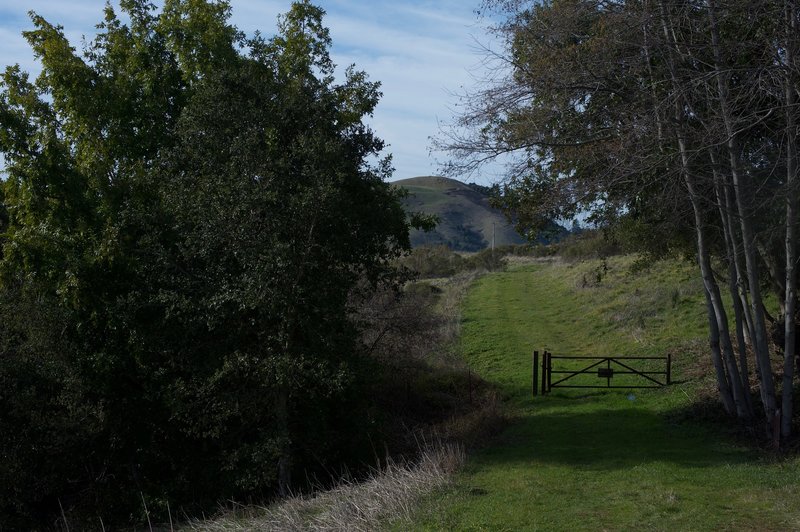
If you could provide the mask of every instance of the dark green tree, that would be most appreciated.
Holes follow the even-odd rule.
[[[8,218],[0,267],[0,308],[4,316],[0,352],[0,422],[4,463],[0,470],[0,519],[22,526],[58,515],[62,506],[74,519],[103,515],[106,525],[143,519],[142,496],[151,512],[209,507],[226,498],[264,497],[289,490],[292,470],[311,472],[354,457],[371,421],[361,390],[367,371],[350,305],[360,293],[400,279],[391,262],[408,248],[408,222],[398,199],[400,191],[384,182],[391,170],[388,158],[373,165],[384,145],[363,122],[379,100],[378,84],[351,67],[337,84],[322,10],[305,1],[294,3],[274,38],[245,37],[228,23],[229,5],[198,0],[168,0],[160,13],[146,1],[126,0],[120,5],[131,21],[124,25],[109,6],[97,37],[80,54],[70,47],[61,29],[32,14],[35,30],[25,33],[44,69],[34,84],[17,66],[6,69],[0,94],[0,139],[9,177],[3,185]],[[31,320],[10,319],[23,311]]]

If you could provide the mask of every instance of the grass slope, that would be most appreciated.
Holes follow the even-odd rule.
[[[437,215],[441,221],[434,231],[427,233],[415,230],[411,234],[412,246],[445,244],[457,251],[477,251],[490,246],[494,227],[496,245],[517,244],[524,243],[524,239],[518,234],[499,211],[490,207],[487,196],[456,180],[430,176],[424,176],[394,182],[394,184],[405,188],[411,193],[404,203],[407,210]]]
[[[698,382],[687,377],[697,363],[692,352],[703,352],[704,318],[701,296],[690,265],[663,264],[646,273],[630,274],[631,259],[612,260],[606,272],[600,262],[570,266],[556,264],[523,267],[480,279],[465,302],[462,349],[469,363],[485,378],[497,384],[507,396],[515,421],[492,446],[474,456],[452,487],[427,500],[416,517],[415,529],[443,530],[800,530],[800,468],[796,459],[769,459],[735,443],[721,428],[677,421],[697,390]],[[530,398],[530,352],[536,347],[558,354],[660,354],[671,349],[676,355],[676,385],[660,390],[634,392],[635,400],[630,400],[628,391],[564,390],[545,397]]]

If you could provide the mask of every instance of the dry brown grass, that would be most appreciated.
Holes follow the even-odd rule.
[[[389,522],[408,521],[419,498],[448,483],[452,473],[462,466],[465,460],[465,449],[458,444],[428,445],[414,463],[395,463],[390,461],[381,471],[376,471],[368,480],[357,482],[343,481],[338,487],[309,496],[298,496],[287,499],[268,507],[240,507],[230,509],[216,519],[191,522],[183,529],[212,532],[247,531],[369,531],[379,529]]]
[[[509,420],[502,407],[501,401],[492,389],[483,389],[480,396],[475,398],[476,407],[461,415],[454,416],[435,427],[435,433],[444,441],[457,442],[468,450],[481,448],[489,444],[493,438],[507,426]]]
[[[510,255],[506,257],[509,267],[520,267],[535,264],[546,264],[559,263],[564,261],[558,256],[550,256],[540,257],[529,255]]]

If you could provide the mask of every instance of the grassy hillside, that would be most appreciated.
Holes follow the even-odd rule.
[[[495,245],[520,244],[526,242],[509,224],[501,212],[490,207],[488,196],[456,180],[430,176],[426,176],[397,181],[393,183],[406,188],[410,193],[404,204],[408,210],[437,215],[441,221],[433,232],[412,231],[411,240],[414,246],[444,244],[457,251],[476,251],[491,246],[494,231]]]
[[[414,523],[415,530],[800,530],[800,465],[797,459],[772,459],[737,442],[724,426],[698,422],[688,415],[709,385],[706,357],[705,325],[701,291],[692,266],[667,262],[645,272],[631,272],[632,259],[621,258],[603,262],[526,265],[504,273],[486,275],[472,288],[464,307],[461,351],[474,370],[500,387],[516,420],[493,445],[472,458],[453,486],[426,500]],[[556,354],[674,354],[675,385],[658,390],[565,390],[534,398],[529,393],[532,349],[547,349]]]

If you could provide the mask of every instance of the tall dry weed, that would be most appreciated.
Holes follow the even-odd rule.
[[[213,520],[191,522],[185,529],[207,532],[262,531],[372,531],[389,522],[409,521],[413,510],[420,497],[448,483],[452,473],[461,467],[465,460],[465,448],[456,444],[431,444],[421,452],[418,459],[412,463],[399,463],[390,461],[380,471],[376,471],[366,480],[358,482],[344,481],[337,487],[311,496],[295,496],[269,507],[258,507],[236,508],[228,510],[225,515]]]

